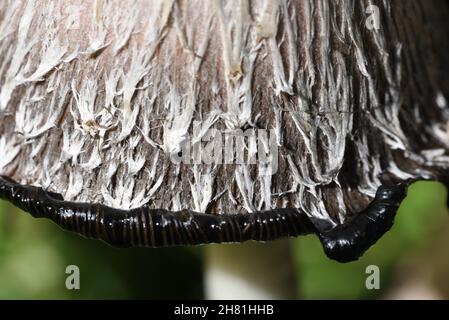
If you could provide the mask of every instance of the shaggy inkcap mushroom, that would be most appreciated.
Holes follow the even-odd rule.
[[[119,1],[0,1],[0,196],[34,216],[48,218],[68,230],[118,246],[162,246],[269,240],[314,233],[319,237],[328,256],[341,262],[356,259],[392,226],[394,217],[410,183],[417,180],[448,181],[449,153],[448,63],[449,5],[447,1],[372,1],[354,0],[326,1],[138,1],[126,3]]]

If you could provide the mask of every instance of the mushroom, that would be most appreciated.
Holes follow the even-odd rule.
[[[4,0],[0,6],[0,196],[36,217],[49,218],[65,229],[120,247],[141,246],[151,247],[270,240],[316,233],[328,257],[343,262],[356,260],[388,230],[410,183],[419,180],[448,181],[449,151],[449,66],[446,58],[449,8],[447,1],[289,1],[285,0],[247,1],[67,1],[61,2]],[[233,254],[213,254],[227,246],[208,246],[211,266],[227,264],[218,259],[233,259]],[[272,256],[286,251],[286,244],[280,241]],[[231,247],[246,252],[244,244]]]

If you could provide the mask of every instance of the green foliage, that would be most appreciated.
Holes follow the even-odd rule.
[[[103,243],[86,239],[64,231],[49,221],[35,219],[4,202],[0,202],[0,299],[84,299],[95,298],[99,299],[124,298],[202,298],[202,288],[201,259],[198,248],[170,248],[150,250],[146,249],[115,249]],[[66,290],[65,280],[68,275],[64,271],[68,265],[77,265],[81,272],[81,290]]]
[[[298,279],[301,298],[321,298],[347,299],[364,298],[376,298],[388,289],[395,264],[398,260],[416,247],[423,244],[432,236],[430,227],[438,221],[439,216],[446,210],[446,192],[444,186],[435,182],[419,182],[412,185],[409,189],[408,195],[402,204],[398,213],[393,227],[378,243],[368,250],[362,258],[355,262],[343,264],[330,260],[323,254],[318,238],[311,236],[296,239],[298,274]],[[381,276],[381,290],[367,290],[365,286],[366,275],[365,270],[368,265],[376,265],[380,268]]]

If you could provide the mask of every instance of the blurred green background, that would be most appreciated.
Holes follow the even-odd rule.
[[[0,202],[0,299],[80,299],[141,298],[176,299],[203,298],[202,269],[202,247],[150,249],[115,249],[97,241],[88,240],[62,230],[51,222],[32,218],[5,202]],[[442,184],[431,182],[419,182],[411,186],[407,197],[401,207],[392,230],[388,233],[358,261],[347,264],[341,264],[325,258],[318,240],[313,236],[302,237],[294,240],[294,250],[297,268],[298,296],[304,299],[329,298],[339,299],[418,298],[449,298],[449,220],[446,209],[446,190]],[[365,286],[365,267],[372,264],[379,266],[381,273],[381,290],[367,290]],[[79,266],[81,273],[81,290],[67,290],[65,286],[65,267],[73,264]]]

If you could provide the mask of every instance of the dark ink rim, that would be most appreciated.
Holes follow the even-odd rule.
[[[300,210],[290,208],[241,214],[228,214],[214,215],[184,210],[175,212],[159,209],[151,209],[146,206],[130,210],[115,209],[98,203],[82,203],[65,201],[60,194],[46,191],[39,187],[22,185],[5,176],[0,176],[0,198],[6,200],[35,217],[50,219],[64,229],[84,236],[91,239],[99,239],[115,247],[159,247],[216,243],[242,242],[250,240],[261,241],[268,241],[286,237],[295,237],[312,233],[318,236],[328,257],[341,262],[347,262],[356,260],[387,231],[391,228],[398,208],[405,196],[410,181],[378,188],[375,198],[365,210],[349,218],[345,223],[325,231],[317,221],[313,221],[307,214]]]

